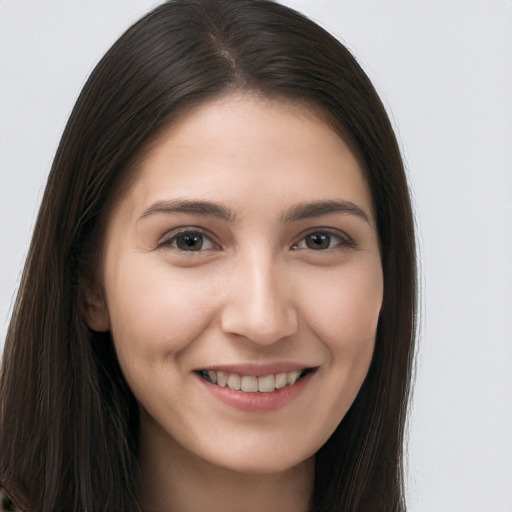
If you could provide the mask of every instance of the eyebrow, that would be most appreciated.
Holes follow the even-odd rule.
[[[158,214],[189,213],[215,217],[232,222],[235,218],[234,213],[228,208],[220,204],[208,201],[183,199],[177,198],[177,199],[162,201],[157,201],[145,210],[139,218],[142,219]]]
[[[158,201],[147,208],[139,218],[142,219],[158,214],[189,213],[215,217],[227,221],[234,221],[236,217],[235,213],[230,209],[223,205],[211,201],[184,199],[179,198],[171,200]],[[284,212],[281,218],[283,222],[288,223],[320,216],[339,213],[347,215],[356,215],[370,224],[370,220],[368,214],[354,203],[349,201],[341,200],[322,200],[324,201],[305,202],[294,205]]]
[[[326,201],[306,202],[297,204],[293,206],[284,213],[282,219],[285,222],[290,222],[317,217],[325,215],[339,213],[347,215],[354,215],[359,217],[369,223],[370,223],[369,215],[362,209],[352,202],[343,200],[324,200]]]

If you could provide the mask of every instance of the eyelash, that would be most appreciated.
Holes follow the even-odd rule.
[[[177,251],[188,254],[199,253],[210,250],[216,250],[221,248],[221,245],[215,242],[212,236],[200,228],[190,227],[183,227],[171,232],[168,237],[159,244],[159,247],[170,247]],[[338,231],[334,232],[329,229],[322,229],[317,228],[302,235],[298,242],[292,243],[291,250],[310,250],[316,252],[321,252],[333,250],[341,247],[346,248],[354,248],[356,243],[347,235]],[[198,250],[189,250],[179,247],[178,242],[179,238],[187,236],[191,237],[200,237],[202,242]],[[328,241],[329,246],[324,248],[316,249],[307,246],[308,237],[318,236],[325,237]],[[205,248],[203,247],[206,239],[211,247]],[[332,245],[333,240],[339,240],[333,247]],[[305,244],[305,247],[300,246]]]

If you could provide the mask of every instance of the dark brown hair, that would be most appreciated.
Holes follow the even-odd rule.
[[[413,221],[407,183],[399,150],[389,119],[370,81],[350,53],[339,42],[314,23],[288,8],[266,0],[173,0],[158,7],[130,28],[112,47],[93,71],[81,94],[67,124],[50,173],[5,344],[0,380],[0,480],[26,498],[28,505],[36,511],[138,511],[138,409],[120,370],[109,333],[91,332],[84,319],[82,304],[83,287],[96,260],[101,219],[147,145],[167,126],[195,106],[232,91],[245,91],[305,104],[317,109],[350,145],[360,161],[372,195],[380,241],[384,279],[384,296],[371,368],[357,398],[331,438],[316,455],[316,475],[312,511],[404,511],[402,453],[406,409],[410,387],[416,311],[416,265]]]

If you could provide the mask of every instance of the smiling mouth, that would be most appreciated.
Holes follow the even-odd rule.
[[[247,393],[271,393],[286,387],[291,386],[307,375],[315,370],[315,368],[309,368],[305,369],[260,376],[242,375],[237,373],[211,370],[201,370],[197,371],[198,375],[209,383],[214,384],[220,387],[228,388],[234,391],[239,391]]]

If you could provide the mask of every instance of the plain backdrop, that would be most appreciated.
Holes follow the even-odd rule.
[[[422,328],[417,359],[417,377],[409,431],[407,466],[407,493],[410,512],[512,512],[512,109],[512,2],[508,0],[285,0],[287,4],[306,13],[336,35],[349,47],[375,84],[393,120],[406,161],[415,204],[422,273]],[[0,0],[0,348],[5,337],[9,314],[47,174],[66,120],[84,81],[100,57],[129,24],[159,2],[152,0]]]

